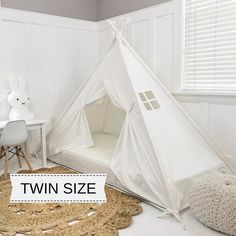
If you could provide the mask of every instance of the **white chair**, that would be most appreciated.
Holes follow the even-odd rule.
[[[5,166],[4,179],[7,179],[8,175],[8,162],[15,154],[17,157],[20,168],[22,167],[20,157],[22,157],[26,162],[30,170],[32,170],[32,168],[25,151],[24,149],[24,145],[26,142],[28,138],[28,132],[27,134],[26,124],[24,120],[19,120],[15,121],[11,121],[7,123],[3,130],[0,140],[0,147],[1,145],[0,154],[0,159],[4,157],[5,157]]]

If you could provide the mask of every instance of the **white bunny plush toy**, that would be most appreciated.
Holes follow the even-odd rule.
[[[8,102],[12,108],[11,109],[9,116],[9,119],[12,120],[30,120],[34,119],[34,115],[33,113],[29,111],[28,104],[29,106],[30,99],[25,90],[26,90],[25,81],[21,78],[23,77],[19,76],[18,79],[11,78],[10,81],[11,92],[8,97]]]

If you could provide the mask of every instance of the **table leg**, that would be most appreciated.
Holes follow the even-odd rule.
[[[41,126],[41,148],[42,160],[42,164],[43,168],[46,168],[47,167],[47,163],[46,148],[46,139],[45,126],[43,123]]]

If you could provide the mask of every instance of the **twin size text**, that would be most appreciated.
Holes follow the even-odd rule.
[[[59,189],[59,184],[57,183],[30,183],[24,182],[26,183],[20,183],[20,185],[22,185],[24,194],[59,194],[62,190],[64,194],[96,194],[96,183],[90,182],[92,183],[64,183],[63,188],[60,192]]]

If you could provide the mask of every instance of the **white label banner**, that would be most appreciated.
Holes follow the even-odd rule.
[[[10,175],[12,186],[12,191],[10,201],[12,203],[25,202],[23,203],[32,202],[46,202],[58,202],[62,203],[67,202],[90,203],[90,202],[105,203],[106,199],[105,188],[104,190],[106,179],[106,174],[12,174]]]

